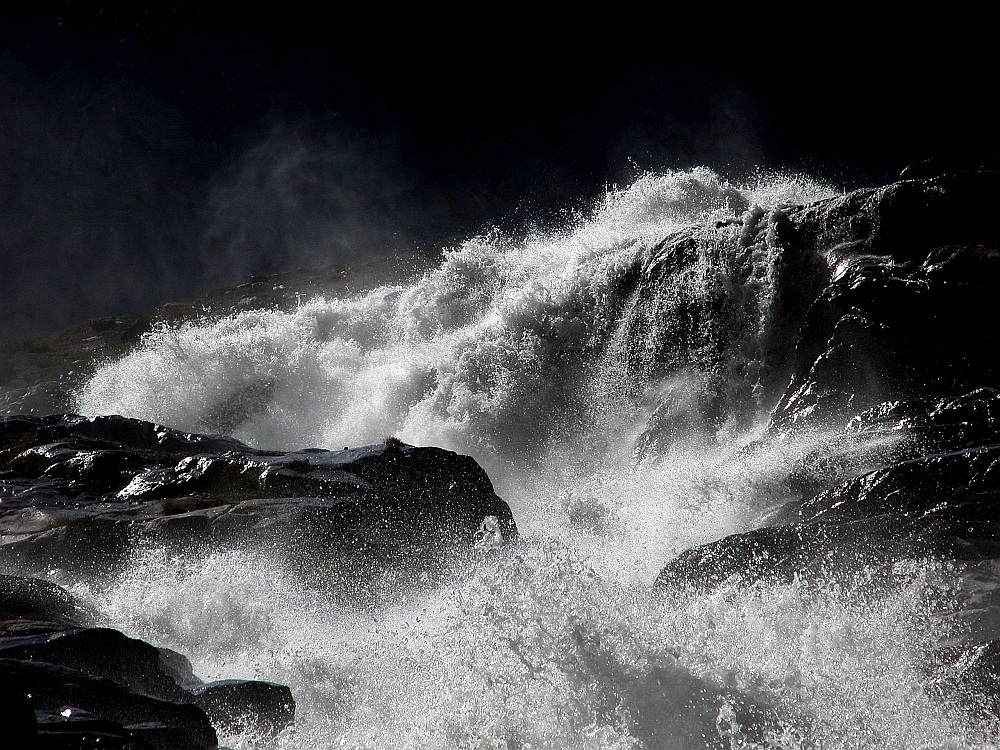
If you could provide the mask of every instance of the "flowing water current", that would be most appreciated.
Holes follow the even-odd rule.
[[[735,186],[707,169],[644,176],[560,229],[514,239],[497,231],[467,241],[410,284],[380,287],[351,297],[303,299],[293,311],[257,310],[155,330],[126,358],[106,363],[79,393],[77,408],[83,414],[119,413],[194,431],[226,431],[255,446],[283,450],[368,444],[394,435],[411,444],[443,446],[476,457],[513,510],[522,539],[510,549],[484,549],[434,582],[408,589],[383,581],[385,596],[355,601],[330,589],[318,565],[309,575],[259,551],[221,551],[200,559],[181,559],[148,549],[120,579],[77,587],[108,624],[188,655],[202,679],[257,678],[288,684],[296,695],[298,722],[272,743],[277,749],[374,748],[938,748],[991,746],[989,728],[975,726],[928,683],[928,651],[948,633],[936,614],[949,592],[948,571],[930,562],[899,568],[895,586],[866,587],[862,570],[854,584],[729,584],[710,594],[666,592],[651,585],[663,563],[689,547],[752,528],[762,513],[793,496],[787,479],[802,458],[840,445],[823,433],[779,443],[756,440],[787,372],[775,353],[796,334],[774,310],[783,282],[767,231],[748,241],[747,226],[766,221],[774,208],[830,197],[834,190],[802,177],[774,176]],[[694,258],[663,285],[664,238],[688,226]],[[222,425],[220,416],[236,400],[247,405],[236,423]],[[234,749],[257,746],[248,733],[222,739]]]

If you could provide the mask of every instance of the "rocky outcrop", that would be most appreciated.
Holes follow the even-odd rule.
[[[847,452],[821,451],[803,461],[787,490],[796,497],[761,516],[755,529],[685,551],[663,567],[656,584],[675,591],[788,580],[859,582],[867,587],[889,584],[908,561],[937,560],[953,571],[955,592],[943,616],[954,622],[954,641],[941,645],[934,684],[985,693],[978,704],[996,707],[1000,670],[996,656],[1000,644],[1000,495],[1000,372],[994,294],[1000,283],[1000,228],[993,213],[1000,173],[975,171],[909,181],[785,211],[772,225],[774,237],[794,254],[807,247],[826,255],[834,266],[833,275],[812,301],[794,338],[790,382],[771,413],[767,439],[779,441],[821,429],[841,443],[867,451],[868,462],[851,463]]]
[[[750,581],[767,574],[789,575],[821,565],[832,570],[835,558],[891,561],[920,554],[944,555],[950,559],[983,560],[997,556],[993,499],[998,489],[992,467],[1000,449],[1000,372],[991,292],[1000,284],[1000,229],[987,209],[996,194],[997,172],[978,171],[913,180],[785,211],[771,228],[793,256],[808,247],[829,257],[837,271],[812,302],[795,339],[790,382],[770,415],[769,440],[821,428],[861,445],[886,444],[881,467],[852,478],[805,461],[794,481],[800,498],[762,518],[759,529],[686,552],[665,567],[660,582],[696,581],[710,586],[737,573]]]
[[[72,750],[85,747],[105,747],[126,750],[210,750],[218,747],[217,727],[227,731],[254,730],[259,738],[272,737],[294,721],[294,701],[287,688],[262,682],[237,680],[205,684],[195,677],[186,657],[129,637],[114,629],[85,626],[86,613],[79,609],[67,591],[44,580],[0,574],[0,719],[6,739],[15,747]]]
[[[835,277],[813,298],[795,343],[791,381],[771,418],[776,430],[844,423],[868,409],[899,400],[956,398],[975,389],[1000,385],[1000,366],[993,355],[997,342],[995,327],[986,324],[993,315],[992,291],[1000,280],[1000,227],[992,216],[1000,172],[970,171],[922,181],[906,180],[876,190],[860,191],[812,205],[787,209],[773,224],[774,239],[794,258],[807,248],[828,258]]]
[[[677,404],[672,388],[666,386],[640,447],[641,457],[658,454],[673,434],[689,432],[691,425],[677,421],[677,415],[691,415],[713,428],[742,418],[746,427],[774,403],[772,434],[842,425],[861,412],[891,400],[954,397],[997,381],[998,367],[992,356],[996,334],[989,327],[973,323],[991,317],[991,291],[1000,279],[1000,226],[992,218],[1000,173],[983,170],[941,175],[926,180],[902,180],[891,185],[798,206],[732,206],[742,217],[710,227],[692,227],[677,231],[648,248],[641,268],[623,277],[624,323],[629,348],[619,354],[630,370],[626,383],[667,382],[692,372],[701,386],[697,403]]]
[[[412,447],[390,439],[380,445],[334,451],[311,449],[280,454],[255,450],[231,438],[184,433],[147,422],[115,416],[88,418],[71,415],[9,417],[0,421],[0,559],[22,571],[44,571],[53,567],[100,573],[125,560],[138,542],[149,539],[187,551],[252,546],[298,557],[343,552],[359,562],[361,576],[370,564],[435,557],[441,550],[469,548],[480,540],[508,541],[517,533],[509,507],[494,492],[489,478],[473,459],[440,449]]]
[[[486,473],[471,458],[436,448],[417,448],[389,438],[384,444],[337,451],[310,449],[286,453],[262,452],[226,436],[189,434],[147,422],[115,416],[84,418],[73,414],[0,418],[0,565],[19,574],[0,576],[0,678],[4,733],[51,748],[104,747],[140,750],[206,750],[217,746],[216,732],[270,738],[294,721],[294,700],[287,686],[235,679],[202,684],[184,657],[106,628],[90,627],[70,595],[58,586],[23,574],[45,575],[56,569],[68,576],[104,575],[127,563],[135,547],[153,541],[182,555],[228,548],[267,550],[305,567],[318,558],[334,584],[358,586],[392,566],[413,577],[437,567],[449,554],[503,544],[517,535],[510,509],[494,492]]]

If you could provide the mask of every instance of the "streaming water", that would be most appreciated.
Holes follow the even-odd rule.
[[[935,613],[948,593],[949,571],[931,562],[898,569],[893,586],[837,585],[730,585],[710,595],[666,593],[650,586],[663,563],[687,547],[750,528],[759,514],[789,497],[788,474],[802,457],[840,444],[821,434],[747,451],[779,383],[788,379],[777,343],[794,335],[773,308],[784,286],[806,282],[776,273],[780,249],[750,233],[776,206],[828,197],[833,191],[804,178],[780,176],[737,187],[705,169],[642,177],[560,231],[516,241],[494,232],[449,251],[441,265],[409,285],[381,287],[347,299],[305,299],[294,312],[259,310],[154,331],[127,357],[104,365],[78,395],[83,414],[119,413],[196,431],[227,431],[256,446],[285,449],[367,444],[395,434],[408,443],[439,445],[475,456],[512,507],[523,538],[514,548],[489,550],[421,589],[400,591],[385,581],[387,597],[361,602],[329,590],[318,567],[309,576],[259,552],[222,550],[206,558],[180,560],[150,549],[118,580],[78,588],[110,624],[190,655],[201,678],[267,678],[293,687],[300,720],[276,740],[277,748],[893,748],[990,746],[988,730],[974,725],[928,685],[927,654],[946,629]],[[679,248],[661,240],[689,225],[692,241]],[[224,739],[235,749],[255,745],[247,733]]]

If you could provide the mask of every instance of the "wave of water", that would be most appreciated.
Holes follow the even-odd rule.
[[[924,663],[941,630],[927,603],[942,584],[943,572],[928,564],[901,572],[899,588],[883,596],[799,584],[723,590],[709,596],[673,597],[599,576],[573,550],[555,541],[535,540],[427,591],[372,608],[345,606],[269,559],[232,551],[191,562],[151,553],[113,587],[92,593],[108,620],[142,637],[187,651],[202,678],[263,677],[293,686],[301,720],[275,744],[279,748],[927,748],[973,747],[963,716],[927,693]],[[234,747],[252,747],[252,737],[229,738]]]
[[[770,406],[767,382],[783,376],[770,341],[791,335],[773,309],[785,280],[775,271],[780,254],[767,233],[752,234],[775,206],[829,197],[831,189],[799,177],[770,177],[739,187],[704,169],[642,177],[560,231],[515,241],[496,232],[467,241],[412,284],[381,287],[352,297],[311,299],[289,312],[261,310],[155,330],[127,357],[105,364],[79,393],[77,408],[83,414],[118,413],[197,431],[225,430],[252,444],[269,448],[338,447],[378,442],[388,435],[471,454],[484,465],[513,509],[524,540],[439,584],[387,604],[351,605],[276,561],[232,551],[197,560],[168,559],[152,551],[115,585],[82,590],[109,622],[192,656],[199,675],[266,678],[289,684],[299,700],[300,720],[277,747],[536,748],[860,748],[969,747],[979,737],[956,710],[931,696],[924,667],[930,647],[945,631],[934,615],[948,576],[930,564],[901,572],[899,585],[876,594],[798,584],[729,588],[712,595],[669,598],[649,586],[663,562],[685,548],[750,528],[760,513],[789,497],[787,478],[802,456],[832,447],[824,434],[745,451]],[[677,252],[663,238],[691,226],[688,261],[678,273],[664,274]]]

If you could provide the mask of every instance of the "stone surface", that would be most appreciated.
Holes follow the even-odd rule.
[[[191,702],[183,703],[168,701],[132,691],[114,681],[60,665],[26,659],[0,659],[0,675],[28,698],[38,718],[40,731],[53,731],[52,724],[77,716],[92,717],[102,721],[106,730],[126,736],[133,736],[145,741],[157,750],[165,750],[183,746],[181,740],[192,750],[209,750],[218,746],[216,733],[204,711]],[[173,739],[158,741],[157,736],[169,734]],[[95,726],[83,727],[78,733],[95,730]],[[59,731],[67,732],[72,727],[60,727]]]
[[[289,687],[268,682],[237,680],[222,680],[190,687],[190,691],[195,697],[195,703],[208,714],[214,725],[230,733],[264,737],[273,736],[294,722],[295,704]]]
[[[1000,371],[994,292],[1000,285],[1000,227],[990,206],[996,200],[1000,174],[983,170],[905,180],[886,187],[786,210],[771,226],[775,239],[793,259],[804,249],[818,250],[834,262],[835,272],[814,295],[794,334],[790,362],[791,378],[772,411],[766,439],[782,441],[819,431],[847,450],[820,450],[804,459],[785,489],[787,500],[758,518],[757,528],[685,551],[663,567],[656,584],[670,591],[703,591],[768,581],[825,582],[875,591],[921,561],[933,561],[951,572],[954,590],[940,616],[954,625],[954,636],[941,645],[929,684],[965,694],[963,701],[985,716],[996,710],[1000,670],[1000,445]]]
[[[229,732],[250,731],[260,739],[272,738],[294,721],[295,700],[286,686],[248,680],[229,680],[205,684],[195,676],[186,657],[168,649],[161,649],[112,629],[85,625],[86,616],[67,591],[47,581],[19,576],[0,575],[0,728],[11,747],[36,747],[57,750],[98,747],[138,750],[213,750],[218,746],[216,730]]]
[[[496,496],[487,475],[471,458],[435,448],[417,448],[395,441],[342,451],[306,450],[284,453],[260,452],[226,436],[189,434],[138,420],[112,416],[89,419],[74,415],[18,416],[0,419],[0,563],[8,569],[44,575],[55,569],[72,578],[106,574],[127,563],[136,546],[152,540],[183,554],[229,547],[273,550],[308,568],[311,559],[353,581],[377,577],[386,566],[396,565],[413,576],[436,565],[452,552],[471,551],[476,544],[509,542],[517,533],[508,505]],[[203,684],[183,655],[128,637],[113,629],[87,626],[88,616],[65,590],[43,579],[0,574],[0,684],[11,686],[0,697],[3,724],[9,736],[33,739],[49,748],[105,747],[141,750],[206,750],[217,747],[216,730],[267,740],[294,722],[295,701],[287,686],[236,679]]]
[[[138,420],[112,416],[89,419],[73,415],[0,418],[0,558],[23,570],[44,571],[51,567],[103,572],[122,562],[141,539],[151,539],[186,550],[254,545],[297,556],[348,549],[385,561],[430,549],[471,548],[484,522],[494,518],[502,538],[510,541],[517,531],[508,505],[495,494],[489,479],[473,459],[437,448],[421,448],[392,443],[335,451],[311,449],[281,454],[255,450],[229,437],[188,434]]]

